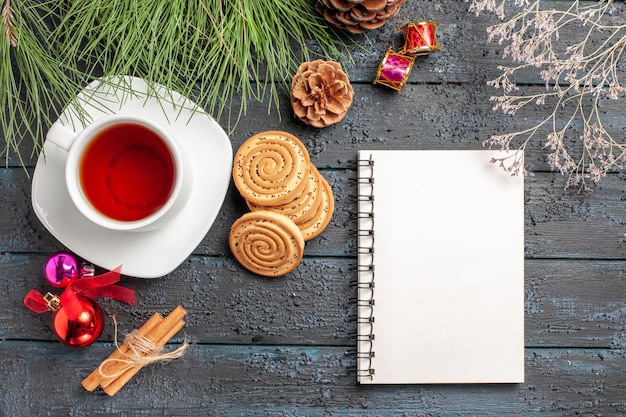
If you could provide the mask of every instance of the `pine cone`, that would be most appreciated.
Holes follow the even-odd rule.
[[[320,128],[339,122],[345,115],[353,100],[354,91],[346,74],[339,63],[331,61],[316,60],[316,61],[302,63],[293,78],[291,90],[291,99],[292,107],[296,116],[305,123]]]
[[[352,33],[361,33],[367,30],[375,29],[381,26],[388,20],[396,16],[399,11],[400,7],[407,0],[318,0],[315,7],[318,12],[324,15],[325,19],[329,22]]]

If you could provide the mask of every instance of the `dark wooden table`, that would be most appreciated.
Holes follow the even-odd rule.
[[[30,179],[19,165],[0,170],[1,212],[0,229],[0,416],[201,416],[205,415],[480,416],[544,415],[549,416],[626,416],[626,177],[622,174],[612,173],[590,192],[564,191],[565,178],[550,171],[540,145],[531,146],[526,155],[527,168],[536,175],[526,178],[525,193],[526,383],[517,385],[428,385],[360,386],[356,383],[355,190],[353,161],[358,149],[479,149],[490,135],[532,125],[542,116],[541,108],[527,109],[514,118],[492,112],[489,97],[496,92],[485,83],[496,76],[502,48],[486,42],[486,28],[494,19],[467,13],[467,2],[410,0],[395,20],[369,35],[371,46],[363,40],[365,50],[353,49],[355,63],[347,68],[355,90],[355,101],[344,121],[323,130],[306,127],[292,118],[287,95],[283,97],[281,112],[267,113],[267,103],[248,103],[248,111],[231,135],[234,150],[249,136],[263,130],[286,130],[303,139],[315,164],[332,185],[336,201],[335,215],[325,233],[307,244],[304,259],[296,271],[280,279],[266,279],[247,272],[233,258],[226,243],[230,225],[248,209],[232,185],[215,224],[191,256],[171,274],[151,281],[124,277],[124,284],[136,290],[140,301],[135,308],[103,300],[106,315],[115,315],[123,333],[138,327],[155,312],[165,313],[182,304],[188,311],[185,335],[192,345],[182,359],[145,368],[114,397],[84,391],[79,382],[113,350],[114,331],[110,318],[99,342],[80,351],[58,344],[51,331],[49,315],[36,315],[25,308],[21,300],[30,288],[48,289],[41,275],[42,263],[50,253],[63,248],[36,219],[30,204]],[[438,36],[444,51],[417,60],[409,83],[401,94],[371,84],[379,61],[389,44],[401,45],[401,36],[396,27],[425,17],[440,21]],[[614,129],[625,132],[622,100],[601,108]],[[519,83],[534,84],[541,88],[540,80],[530,78]],[[618,4],[619,13],[625,14],[622,2]],[[183,341],[177,336],[171,348]]]

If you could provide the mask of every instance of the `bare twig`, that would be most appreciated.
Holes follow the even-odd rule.
[[[568,176],[566,187],[575,186],[586,189],[588,180],[597,182],[612,170],[626,167],[626,143],[620,141],[605,129],[598,107],[601,100],[623,98],[626,88],[621,83],[617,69],[626,45],[626,24],[610,24],[606,22],[614,9],[612,0],[601,0],[592,4],[574,1],[564,10],[543,10],[541,0],[472,0],[469,10],[476,13],[493,12],[503,21],[488,28],[488,40],[504,44],[503,52],[513,63],[509,66],[499,66],[500,75],[487,83],[500,90],[502,95],[492,97],[494,109],[513,115],[526,105],[552,106],[546,117],[534,126],[524,130],[491,137],[484,144],[509,149],[513,146],[523,150],[543,127],[552,129],[543,144],[547,152],[547,159],[552,169]],[[520,70],[535,70],[545,83],[544,92],[529,92],[515,84],[514,78]],[[566,141],[566,135],[576,125],[583,127],[575,149]],[[560,32],[569,27],[582,36],[560,39]],[[518,8],[515,15],[507,19],[505,8],[506,2]]]

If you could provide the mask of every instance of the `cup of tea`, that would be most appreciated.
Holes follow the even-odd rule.
[[[188,173],[184,172],[183,156],[180,148],[168,132],[156,123],[144,117],[128,114],[117,114],[98,119],[78,133],[58,121],[53,124],[45,138],[68,152],[65,169],[65,178],[68,192],[74,205],[90,221],[106,229],[125,231],[135,231],[152,230],[161,226],[179,211],[183,204],[185,184],[190,180]]]

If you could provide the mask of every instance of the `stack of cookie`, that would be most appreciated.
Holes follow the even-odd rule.
[[[231,228],[229,243],[231,250],[238,261],[250,271],[266,276],[281,276],[295,269],[302,257],[305,242],[319,235],[329,223],[334,209],[334,200],[329,183],[310,162],[309,155],[304,145],[294,135],[279,131],[268,131],[252,136],[242,144],[235,156],[233,168],[233,177],[235,185],[251,210],[235,222]]]

